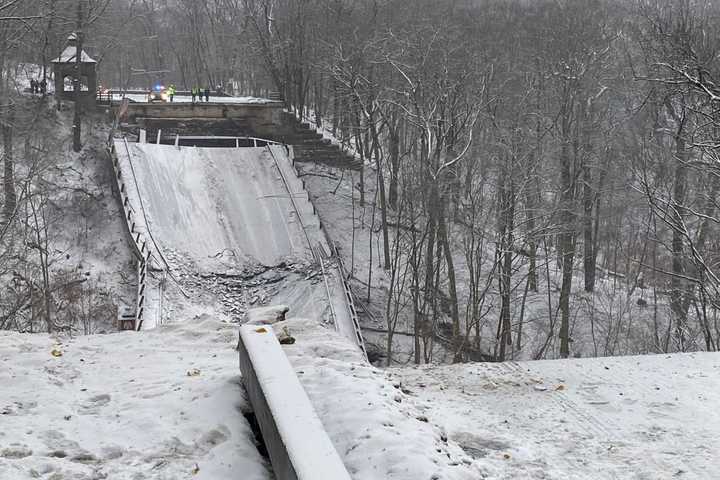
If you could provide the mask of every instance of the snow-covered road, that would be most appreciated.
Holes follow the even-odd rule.
[[[129,143],[133,165],[151,232],[161,251],[172,250],[196,264],[198,268],[207,271],[255,264],[274,265],[289,258],[308,260],[312,258],[308,243],[276,166],[267,148],[201,148]],[[275,155],[284,155],[283,147],[276,147]]]
[[[55,341],[46,334],[23,334],[0,332],[0,461],[0,480],[46,479],[111,479],[115,480],[156,479],[270,479],[265,461],[258,453],[251,430],[241,412],[248,408],[237,367],[237,326],[201,317],[188,322],[139,333],[132,332],[85,336]],[[51,355],[54,349],[62,354],[58,358]]]
[[[429,419],[447,428],[449,438],[457,442],[483,466],[490,479],[649,479],[720,479],[720,353],[684,354],[487,364],[472,364],[402,369],[393,369],[393,378],[418,399],[425,402]]]

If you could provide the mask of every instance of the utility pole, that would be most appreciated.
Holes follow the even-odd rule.
[[[75,99],[75,103],[73,127],[73,151],[78,152],[82,149],[81,140],[81,84],[80,80],[81,70],[82,41],[83,37],[82,28],[82,0],[78,0],[77,13],[76,46],[75,71],[73,82],[73,86]]]

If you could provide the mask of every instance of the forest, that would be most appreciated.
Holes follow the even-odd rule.
[[[716,350],[720,347],[720,209],[720,2],[705,0],[0,0],[0,119],[3,169],[0,268],[0,303],[0,328],[24,330],[39,318],[52,331],[67,321],[75,278],[52,268],[52,250],[46,247],[56,222],[42,216],[49,204],[48,185],[35,166],[47,164],[52,148],[33,127],[41,108],[22,100],[18,79],[48,78],[50,61],[63,50],[69,31],[82,31],[85,47],[97,61],[102,85],[116,89],[148,88],[157,81],[188,89],[203,84],[236,95],[279,96],[290,111],[331,135],[362,161],[349,199],[337,198],[372,217],[357,228],[370,229],[372,241],[353,247],[370,254],[370,265],[353,264],[352,274],[366,292],[368,306],[385,325],[384,361],[392,364],[397,333],[412,338],[412,363],[433,362],[434,346],[442,340],[453,361],[527,359]],[[80,311],[85,318],[103,309],[98,290]]]

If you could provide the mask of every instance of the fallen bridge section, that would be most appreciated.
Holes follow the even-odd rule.
[[[293,207],[292,201],[268,148],[217,148],[209,149],[148,144],[130,143],[129,148],[140,194],[143,199],[150,229],[160,249],[167,251],[171,250],[209,270],[256,264],[273,265],[291,258],[309,260],[313,257],[305,230]],[[284,149],[280,147],[275,154],[284,156]],[[314,234],[320,238],[317,227]]]
[[[344,276],[334,261],[323,259],[330,250],[303,183],[297,176],[285,147],[281,145],[243,148],[202,148],[126,142],[122,139],[114,141],[117,160],[133,176],[125,203],[137,213],[137,225],[128,225],[130,231],[141,230],[149,238],[160,262],[170,273],[177,261],[199,273],[235,273],[261,265],[271,267],[286,263],[320,263],[323,273],[322,287],[327,297],[327,311],[311,313],[326,316],[342,335],[353,341],[364,352],[363,342],[352,306],[343,283]],[[308,296],[310,287],[305,285],[293,300],[300,301]],[[161,305],[162,297],[148,303],[149,297],[143,297],[146,304]]]
[[[324,428],[270,326],[244,325],[240,329],[239,359],[244,382],[267,448],[276,478],[280,480],[317,480],[321,479],[350,480],[350,476]]]

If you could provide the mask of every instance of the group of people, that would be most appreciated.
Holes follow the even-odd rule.
[[[191,87],[192,102],[194,103],[196,99],[201,102],[204,96],[206,102],[209,102],[210,92],[210,88],[208,87],[203,88],[195,86]]]
[[[30,79],[30,92],[34,94],[45,94],[47,90],[47,83],[45,79],[40,80]]]

